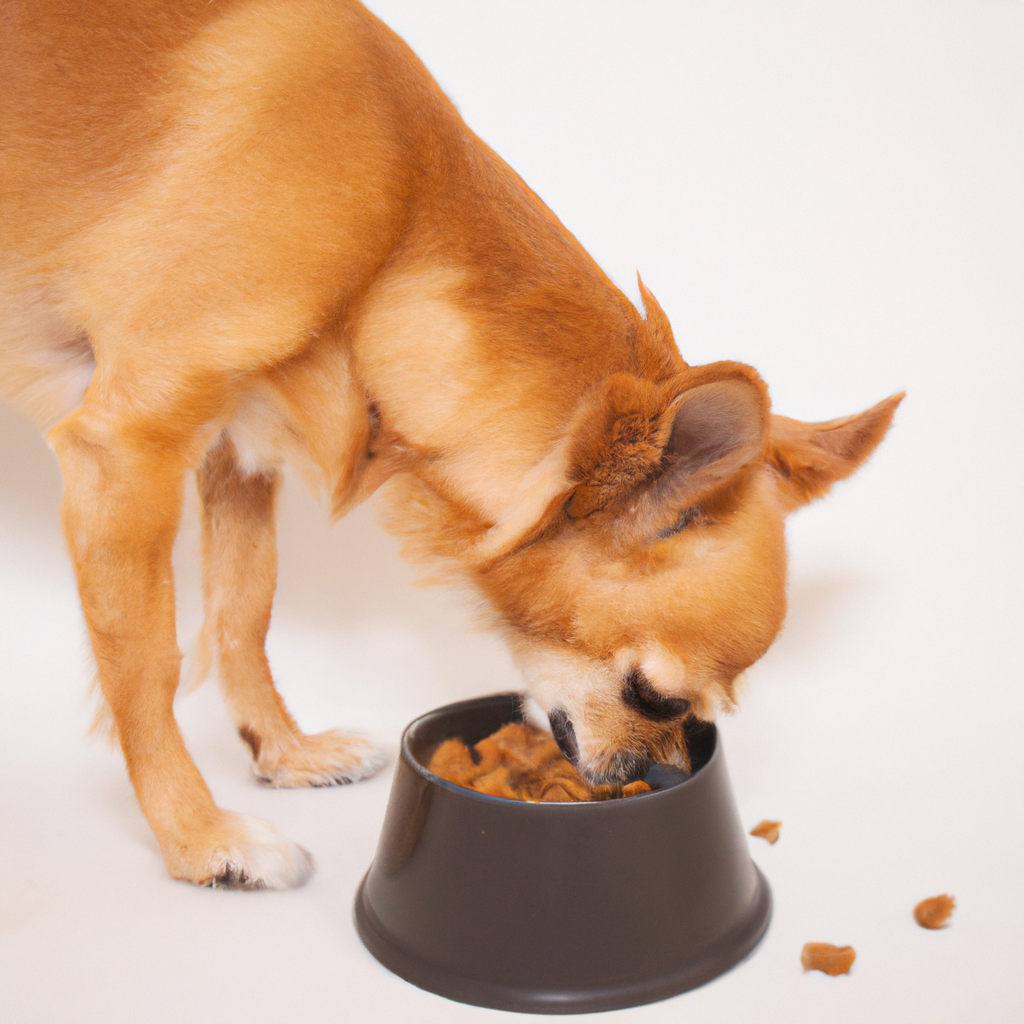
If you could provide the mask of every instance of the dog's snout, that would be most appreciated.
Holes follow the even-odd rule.
[[[574,764],[578,764],[579,756],[579,750],[574,727],[566,712],[562,708],[557,708],[549,714],[549,721],[553,735],[560,749],[565,757]]]

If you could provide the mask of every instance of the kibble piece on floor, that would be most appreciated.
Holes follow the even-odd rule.
[[[804,945],[801,955],[801,964],[804,971],[817,970],[832,976],[848,974],[855,960],[856,954],[851,946],[838,947],[828,943],[817,943],[811,942]]]
[[[934,930],[944,928],[955,907],[955,899],[948,895],[944,894],[922,900],[914,909],[914,916],[918,924],[924,928]]]
[[[750,831],[750,835],[753,836],[766,839],[770,844],[775,844],[779,839],[782,823],[781,821],[763,820]]]

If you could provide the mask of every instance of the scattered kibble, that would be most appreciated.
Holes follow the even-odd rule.
[[[779,838],[782,825],[782,821],[763,820],[751,830],[749,835],[765,839],[771,844],[775,844]]]
[[[828,943],[815,943],[811,942],[804,945],[801,955],[801,964],[804,971],[817,970],[832,976],[848,974],[856,958],[856,953],[851,946],[838,947]]]
[[[936,930],[945,927],[955,907],[955,899],[948,895],[944,894],[922,900],[914,909],[914,917],[920,926],[927,929]]]

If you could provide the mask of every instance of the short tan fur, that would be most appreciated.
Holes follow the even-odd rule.
[[[274,504],[283,463],[292,461],[341,515],[380,487],[387,524],[406,539],[409,556],[476,587],[523,669],[527,685],[588,777],[621,780],[648,757],[681,760],[679,720],[687,713],[707,718],[732,701],[735,676],[764,653],[781,627],[785,609],[784,516],[856,470],[884,436],[901,395],[848,419],[812,425],[771,415],[766,387],[751,367],[729,362],[690,367],[680,357],[664,314],[645,287],[643,317],[526,185],[469,130],[410,49],[357,2],[330,0],[1,0],[4,49],[0,80],[0,393],[46,430],[64,471],[63,520],[102,687],[139,801],[174,877],[198,883],[270,888],[301,884],[312,858],[265,823],[219,809],[186,750],[172,712],[180,668],[171,562],[186,474],[196,472],[202,499],[207,651],[261,779],[288,787],[355,780],[381,762],[367,742],[335,733],[302,734],[276,691],[263,649],[275,584]]]

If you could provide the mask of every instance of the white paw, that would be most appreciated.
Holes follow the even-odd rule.
[[[389,754],[385,749],[362,737],[347,735],[332,730],[322,733],[303,736],[286,748],[272,751],[262,750],[253,770],[258,779],[267,785],[286,788],[330,786],[354,782],[374,774],[388,762]]]
[[[258,818],[232,814],[208,863],[208,874],[204,883],[214,888],[247,889],[286,889],[302,886],[314,872],[314,862],[310,853],[281,835],[270,823]]]

